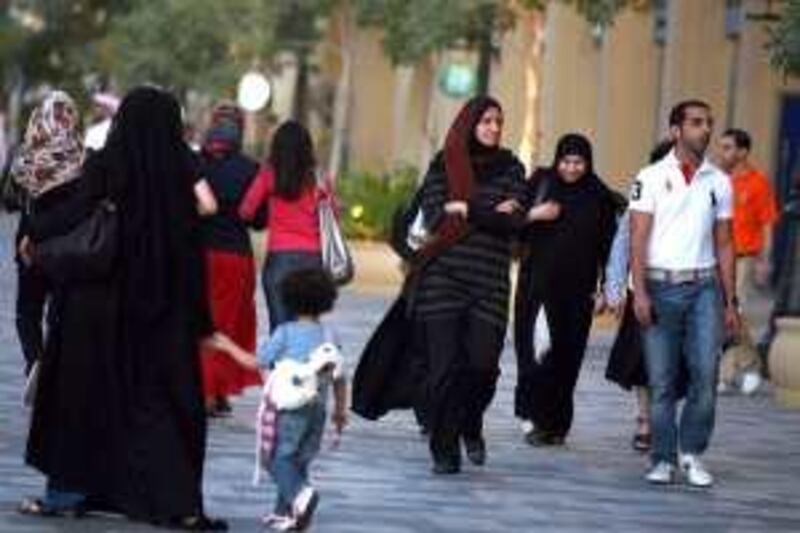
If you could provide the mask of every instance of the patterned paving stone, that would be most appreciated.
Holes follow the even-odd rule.
[[[658,488],[647,486],[641,479],[646,460],[628,448],[633,416],[633,399],[602,379],[610,336],[602,331],[594,334],[578,387],[574,430],[564,450],[536,450],[523,443],[512,415],[512,393],[515,376],[513,353],[507,345],[502,361],[503,372],[498,393],[487,418],[488,463],[483,469],[466,465],[464,475],[442,479],[431,475],[426,446],[408,413],[396,413],[375,424],[354,418],[338,450],[325,448],[312,473],[323,496],[314,527],[315,531],[357,533],[548,531],[571,532],[604,530],[618,532],[667,531],[727,532],[800,531],[800,413],[777,408],[767,392],[752,398],[720,397],[717,428],[707,462],[718,477],[718,486],[705,492],[677,486]],[[45,520],[20,516],[13,510],[21,497],[40,492],[43,478],[22,463],[28,415],[20,406],[21,358],[13,327],[14,271],[11,253],[14,219],[0,216],[0,533],[65,532],[132,532],[153,530],[121,519]],[[251,390],[235,402],[234,417],[211,423],[205,481],[208,512],[228,518],[233,531],[261,531],[258,517],[269,508],[275,493],[270,485],[252,486],[254,436],[252,425],[258,392]],[[351,364],[389,303],[386,298],[345,292],[332,320],[339,329]]]

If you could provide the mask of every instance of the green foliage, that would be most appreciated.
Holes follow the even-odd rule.
[[[521,0],[517,2],[510,0],[353,0],[359,22],[364,25],[379,27],[384,30],[384,49],[394,64],[414,64],[434,53],[448,48],[459,47],[475,48],[487,34],[502,33],[514,27],[516,16],[515,4],[529,10],[540,10],[545,8],[548,1],[557,0]],[[622,9],[631,4],[634,0],[558,0],[572,5],[590,24],[608,26]]]
[[[337,0],[283,0],[274,2],[277,22],[275,29],[275,39],[277,48],[294,52],[308,52],[323,36],[324,20],[337,4]]]
[[[786,0],[783,4],[780,18],[775,25],[768,27],[770,38],[768,46],[771,56],[772,64],[787,75],[800,75],[800,0]]]
[[[408,201],[417,186],[418,170],[409,167],[399,170],[388,176],[379,176],[367,173],[351,173],[340,176],[337,180],[337,195],[343,207],[341,218],[343,228],[347,237],[361,239],[387,239],[390,235],[392,220],[397,209]]]
[[[497,18],[510,22],[510,1],[506,0],[353,0],[360,24],[381,27],[384,31],[384,48],[390,59],[396,64],[413,64],[437,51],[457,46],[474,46],[480,35],[487,32],[486,9],[498,9],[503,14]],[[491,29],[491,21],[487,29]]]
[[[257,0],[136,0],[133,8],[124,16],[113,22],[112,29],[105,42],[112,60],[111,71],[125,85],[151,82],[174,88],[180,91],[190,88],[201,90],[216,91],[234,86],[238,77],[258,59],[269,53],[273,44],[275,17],[274,3]]]
[[[633,2],[630,0],[561,0],[570,4],[592,25],[604,26],[605,27],[610,26],[618,13]]]
[[[96,41],[107,32],[113,14],[124,11],[128,6],[129,0],[9,0],[0,19],[0,53],[4,66],[18,69],[21,75],[32,84],[42,81],[70,89],[80,88],[84,78],[96,71],[97,59]]]

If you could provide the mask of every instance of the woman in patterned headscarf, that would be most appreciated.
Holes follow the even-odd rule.
[[[73,101],[65,92],[53,91],[32,112],[24,138],[10,166],[12,177],[25,199],[17,235],[18,292],[16,306],[16,322],[18,334],[26,362],[26,374],[43,351],[42,319],[44,307],[49,291],[48,284],[39,271],[27,264],[30,242],[27,236],[31,205],[52,190],[57,197],[56,189],[78,177],[83,158],[83,148],[79,132],[79,114]]]
[[[79,115],[74,102],[66,93],[53,90],[31,114],[23,143],[16,156],[11,168],[12,175],[16,183],[24,190],[27,195],[34,199],[51,190],[78,177],[83,159],[83,147],[79,132]]]
[[[31,244],[34,227],[43,214],[59,210],[72,196],[79,181],[83,159],[83,147],[79,132],[80,118],[74,101],[64,92],[55,91],[48,94],[31,114],[23,141],[16,154],[10,168],[11,176],[22,192],[24,199],[17,240],[19,273],[17,305],[17,328],[29,370],[35,361],[39,360],[45,352],[42,330],[44,304],[49,300],[50,314],[55,316],[65,300],[59,289],[55,288],[31,262]],[[74,513],[78,512],[84,498],[72,484],[58,477],[48,475],[47,489],[42,499],[24,501],[19,510],[24,513],[48,515]],[[39,370],[40,381],[44,373],[53,374]],[[48,344],[54,336],[51,329]],[[47,386],[40,383],[39,392]]]

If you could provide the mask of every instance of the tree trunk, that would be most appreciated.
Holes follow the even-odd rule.
[[[541,145],[540,139],[541,115],[540,105],[542,90],[542,78],[539,74],[542,70],[542,54],[544,42],[544,29],[543,15],[533,14],[527,19],[531,21],[528,26],[532,36],[529,46],[532,48],[533,52],[523,65],[525,77],[525,109],[521,140],[518,149],[519,155],[530,172],[536,167],[536,157]]]
[[[22,103],[25,90],[25,77],[23,72],[19,65],[13,65],[10,69],[9,79],[11,80],[10,87],[8,93],[7,113],[8,127],[8,142],[10,146],[14,146],[19,142],[21,137],[20,130],[20,121],[22,109]]]
[[[411,92],[413,88],[414,74],[414,66],[400,65],[395,68],[395,89],[393,101],[393,137],[392,164],[396,166],[403,163],[403,149],[405,144],[407,132],[406,130],[407,120],[410,104]]]
[[[308,96],[309,74],[309,66],[308,61],[309,51],[304,48],[300,48],[295,53],[297,64],[297,74],[293,104],[292,113],[293,118],[302,124],[308,127]]]
[[[331,175],[337,176],[346,163],[347,137],[352,96],[352,58],[353,54],[352,35],[352,17],[348,4],[344,1],[341,12],[341,42],[340,47],[341,69],[337,83],[334,100],[333,123],[333,132],[328,170]]]
[[[477,92],[478,95],[487,95],[489,91],[491,71],[491,65],[494,52],[494,45],[493,40],[495,27],[496,13],[495,5],[489,4],[485,4],[483,11],[483,18],[485,22],[485,26],[483,31],[480,36],[480,40],[478,44]]]
[[[436,54],[430,58],[430,66],[432,71],[428,99],[428,104],[426,112],[426,118],[425,131],[422,141],[422,146],[420,152],[420,162],[419,167],[421,171],[420,177],[421,179],[435,151],[438,140],[437,123],[437,112],[439,92],[437,77],[439,68],[441,63],[440,55]]]

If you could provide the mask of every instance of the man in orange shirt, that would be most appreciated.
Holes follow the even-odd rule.
[[[741,129],[729,129],[723,133],[719,143],[719,163],[721,168],[731,175],[734,195],[733,226],[734,247],[737,258],[737,296],[744,301],[752,284],[764,285],[769,275],[769,259],[772,237],[772,227],[779,217],[772,186],[764,174],[752,166],[749,160],[752,143],[750,135]]]

